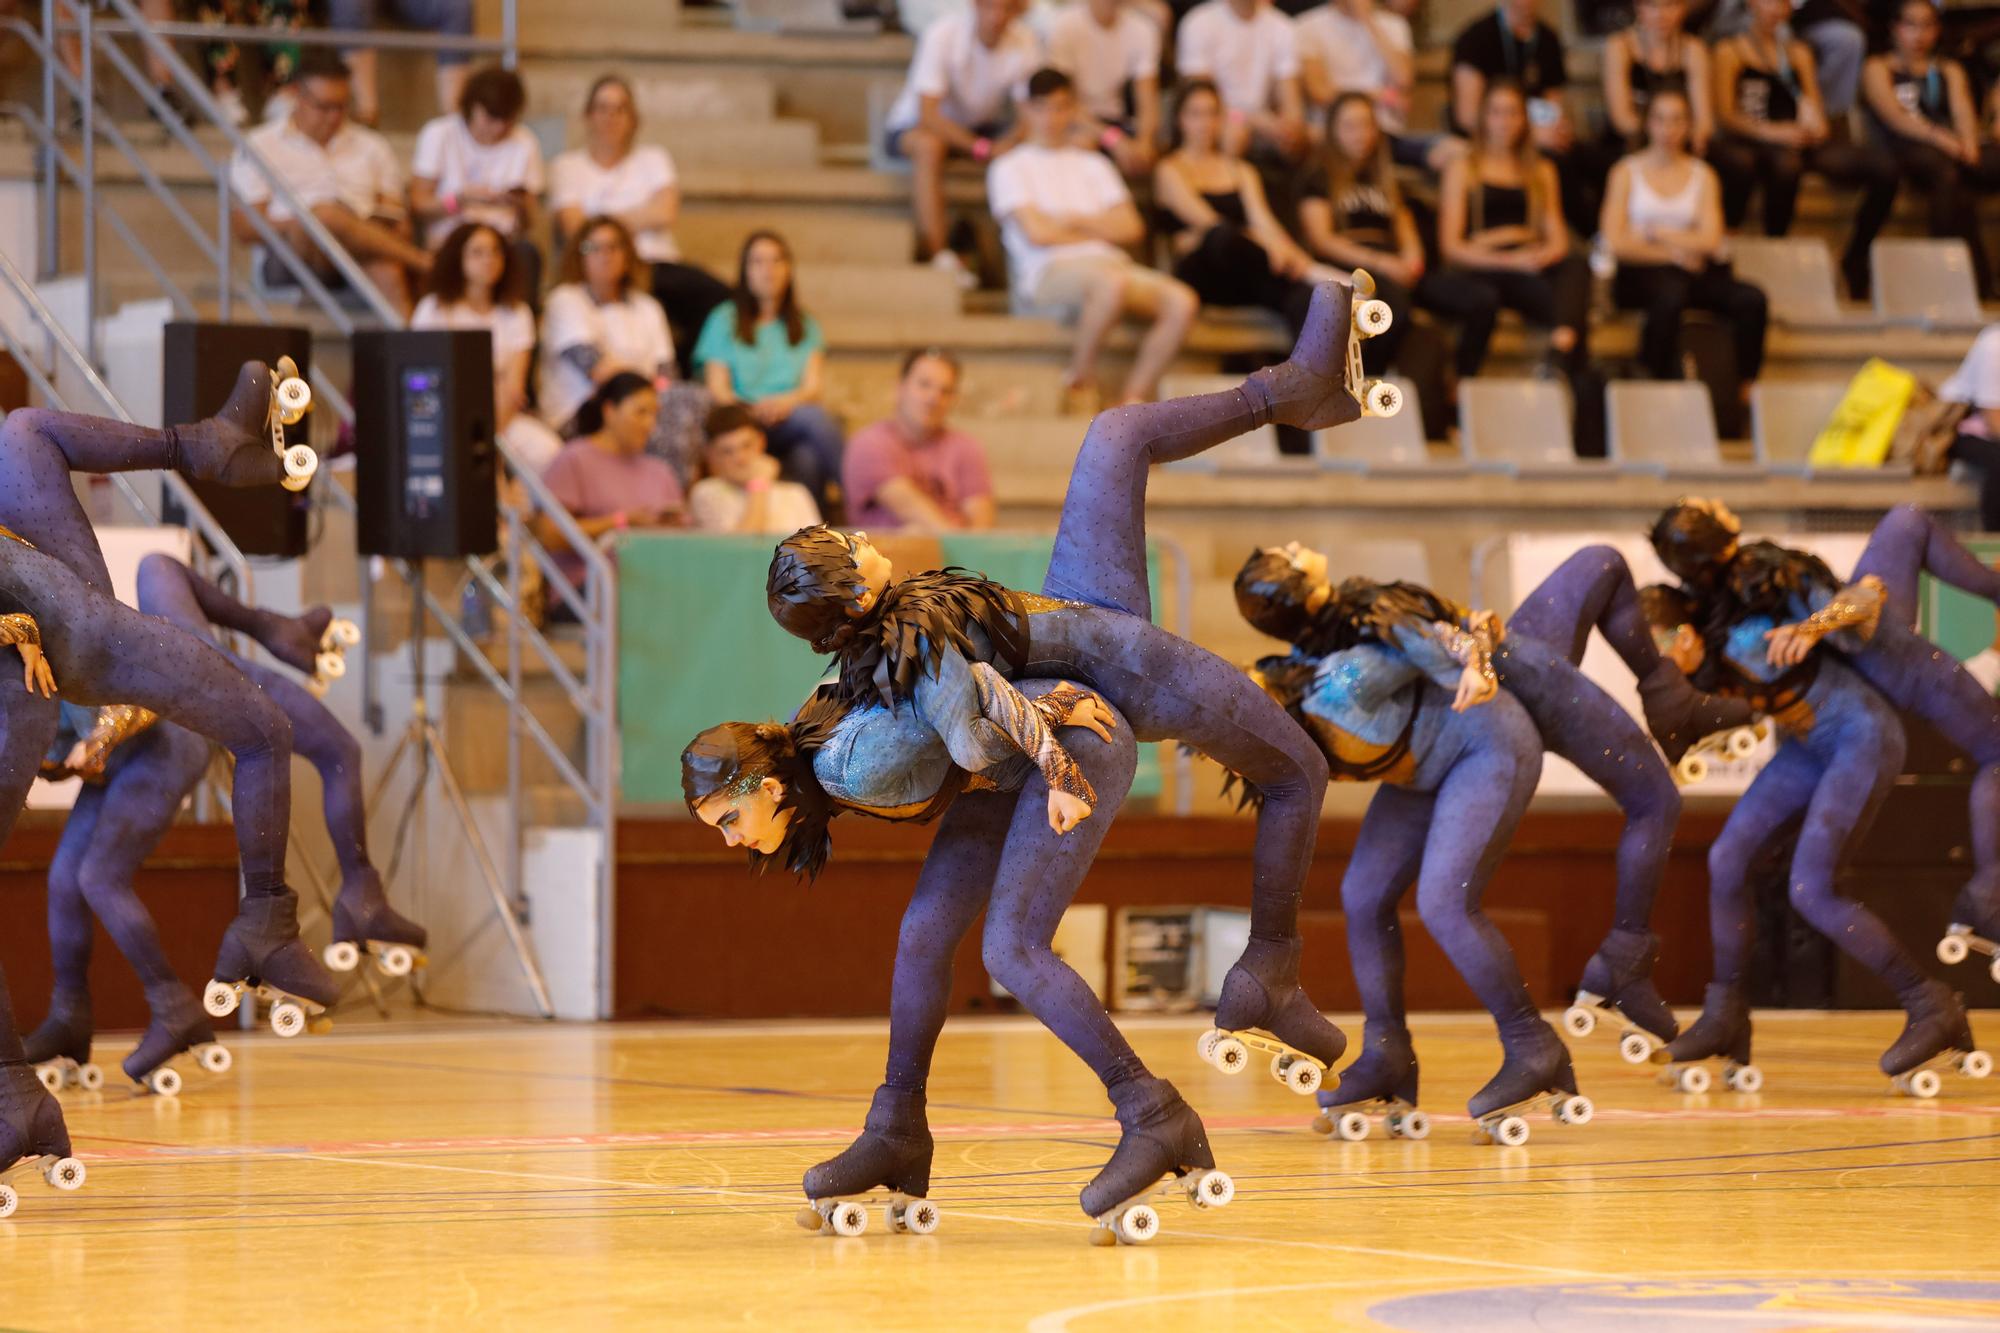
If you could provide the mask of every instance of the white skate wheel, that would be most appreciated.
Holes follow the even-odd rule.
[[[414,968],[414,955],[410,949],[404,946],[397,945],[384,949],[379,958],[379,968],[386,976],[398,978],[408,976]]]
[[[1205,1063],[1213,1063],[1215,1049],[1221,1038],[1221,1033],[1215,1029],[1208,1029],[1201,1034],[1197,1041],[1197,1055]]]
[[[356,943],[349,941],[335,941],[328,944],[323,951],[323,961],[330,970],[338,972],[351,972],[359,965],[360,951]]]
[[[1589,1008],[1578,1005],[1572,1005],[1565,1010],[1562,1020],[1564,1030],[1574,1037],[1580,1038],[1589,1036],[1594,1030],[1596,1025],[1596,1016]]]
[[[304,1031],[306,1024],[306,1012],[297,1004],[288,1000],[279,1002],[272,1007],[269,1023],[274,1033],[281,1038],[294,1038]]]
[[[1145,1243],[1158,1233],[1159,1225],[1158,1214],[1149,1204],[1139,1203],[1127,1208],[1118,1215],[1113,1228],[1118,1240],[1125,1244],[1134,1245]]]
[[[1910,1095],[1923,1099],[1935,1098],[1941,1090],[1942,1082],[1940,1075],[1933,1069],[1921,1069],[1901,1077],[1902,1088]]]
[[[1247,1068],[1248,1050],[1243,1042],[1233,1037],[1223,1037],[1216,1043],[1212,1058],[1214,1065],[1225,1074],[1234,1075],[1239,1074]]]
[[[331,643],[342,648],[354,648],[361,643],[361,633],[359,625],[354,621],[344,618],[335,618],[328,625],[326,636]]]
[[[313,397],[310,385],[305,379],[293,377],[281,380],[277,386],[276,396],[280,412],[288,423],[298,420],[311,408]]]
[[[1368,415],[1380,418],[1394,417],[1399,413],[1403,404],[1403,395],[1399,387],[1387,381],[1375,381],[1367,389],[1364,396],[1364,406]]]
[[[235,986],[220,980],[212,980],[205,989],[203,998],[204,1010],[213,1017],[225,1017],[235,1012],[240,1002],[240,996]]]
[[[1707,762],[1703,757],[1693,754],[1684,755],[1675,768],[1683,785],[1697,785],[1705,781],[1709,771]]]
[[[346,669],[345,656],[336,652],[322,652],[317,655],[315,661],[316,674],[328,680],[336,680],[344,677]]]
[[[860,1203],[850,1201],[837,1205],[832,1212],[829,1219],[833,1232],[844,1237],[855,1237],[864,1233],[867,1226],[867,1211]]]
[[[1969,956],[1969,944],[1963,936],[1956,934],[1948,934],[1940,939],[1936,947],[1936,955],[1941,962],[1948,965],[1954,965],[1962,962]]]
[[[1420,1110],[1411,1110],[1391,1119],[1389,1126],[1392,1136],[1398,1136],[1412,1140],[1424,1140],[1430,1135],[1431,1125],[1428,1115]]]
[[[1678,1091],[1691,1094],[1707,1093],[1711,1086],[1711,1077],[1707,1069],[1698,1065],[1689,1065],[1678,1071],[1675,1078],[1675,1086]]]
[[[1355,307],[1353,319],[1356,331],[1364,338],[1377,336],[1387,331],[1393,322],[1393,311],[1386,302],[1370,298]]]
[[[0,1219],[8,1218],[18,1209],[19,1201],[18,1194],[11,1185],[0,1183]]]
[[[1763,1084],[1763,1076],[1760,1069],[1753,1065],[1732,1066],[1725,1070],[1725,1083],[1731,1090],[1741,1093],[1754,1093],[1760,1090]]]
[[[941,1219],[941,1214],[937,1205],[927,1200],[912,1200],[901,1208],[898,1219],[900,1229],[916,1235],[929,1235],[937,1230]]]
[[[1620,1038],[1619,1051],[1622,1058],[1629,1064],[1643,1064],[1648,1062],[1652,1050],[1653,1042],[1643,1033],[1635,1031],[1626,1033]]]
[[[51,1186],[61,1191],[72,1192],[80,1188],[85,1182],[87,1174],[84,1164],[74,1157],[63,1157],[49,1162],[43,1169],[44,1180]]]
[[[1576,1126],[1588,1124],[1594,1117],[1594,1104],[1587,1096],[1577,1095],[1570,1098],[1567,1104],[1567,1123]]]
[[[1188,1187],[1189,1202],[1197,1208],[1208,1209],[1225,1207],[1233,1200],[1236,1190],[1232,1177],[1220,1170],[1210,1169],[1193,1175]]]
[[[198,1061],[202,1068],[212,1073],[220,1074],[228,1071],[233,1065],[233,1056],[227,1047],[218,1042],[205,1045],[200,1048],[197,1055]]]
[[[51,1095],[59,1094],[62,1089],[64,1078],[62,1071],[53,1064],[37,1065],[37,1077]]]
[[[1358,1142],[1366,1139],[1369,1131],[1368,1119],[1363,1113],[1356,1111],[1349,1111],[1341,1114],[1334,1122],[1334,1130],[1343,1141]]]
[[[163,1067],[150,1073],[145,1080],[146,1087],[155,1094],[164,1097],[177,1097],[183,1088],[182,1079],[178,1072],[169,1067]]]
[[[1959,1065],[1960,1072],[1969,1079],[1986,1079],[1993,1071],[1993,1059],[1986,1051],[1974,1050],[1963,1056]]]
[[[104,1075],[102,1069],[94,1063],[85,1063],[78,1067],[76,1073],[76,1084],[87,1091],[99,1091],[104,1085]]]
[[[304,489],[318,469],[318,455],[308,444],[289,445],[283,452],[283,466],[286,475],[284,481],[286,488],[295,491]]]
[[[1501,1145],[1511,1147],[1524,1145],[1530,1137],[1530,1127],[1523,1117],[1510,1115],[1501,1119],[1492,1131],[1493,1141]]]
[[[1286,1072],[1287,1084],[1296,1094],[1309,1095],[1316,1093],[1323,1081],[1323,1070],[1309,1059],[1295,1059]]]
[[[1741,760],[1747,758],[1755,752],[1760,739],[1752,728],[1742,727],[1730,732],[1726,742],[1726,752],[1733,758]]]

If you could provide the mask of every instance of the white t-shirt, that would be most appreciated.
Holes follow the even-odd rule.
[[[1413,51],[1413,34],[1407,18],[1379,5],[1368,22],[1354,18],[1330,3],[1299,16],[1295,22],[1296,43],[1301,59],[1317,60],[1339,92],[1358,91],[1377,96],[1392,87],[1390,63],[1384,50],[1385,43],[1397,54],[1408,55]],[[1400,106],[1391,111],[1395,129],[1403,125]]]
[[[1162,40],[1157,26],[1135,8],[1121,7],[1109,29],[1097,22],[1084,0],[1074,0],[1054,20],[1048,38],[1048,63],[1072,78],[1080,106],[1103,122],[1126,118],[1124,91],[1127,84],[1159,76]]]
[[[2000,408],[2000,324],[1994,324],[1981,331],[1958,368],[1937,388],[1939,398],[1947,402],[1966,404],[1980,412]],[[1983,422],[1975,416],[1967,418],[1963,428],[1969,433],[1985,434]]]
[[[620,302],[599,305],[582,284],[566,284],[553,289],[544,306],[539,399],[543,417],[558,427],[566,424],[596,388],[588,375],[562,355],[567,349],[580,346],[596,347],[603,358],[650,377],[673,360],[673,342],[663,309],[651,295],[635,288]]]
[[[675,185],[678,176],[670,153],[658,145],[637,145],[611,168],[599,165],[585,148],[559,153],[552,163],[550,189],[552,207],[557,210],[574,207],[582,210],[587,217],[603,214],[619,216],[645,205],[661,190]],[[663,228],[650,228],[633,234],[638,257],[651,264],[676,262],[681,255],[670,231]]]
[[[905,84],[887,119],[886,128],[898,133],[919,123],[922,96],[939,96],[942,114],[967,129],[1006,120],[1012,100],[1023,94],[1027,80],[1040,68],[1043,60],[1039,39],[1025,23],[1011,22],[994,48],[987,48],[977,40],[974,18],[969,11],[950,15],[932,24],[919,39]]]
[[[1263,0],[1249,21],[1240,20],[1226,0],[1208,0],[1188,13],[1180,24],[1177,46],[1177,69],[1182,80],[1205,76],[1215,81],[1225,108],[1246,114],[1262,113],[1273,107],[1279,82],[1300,75],[1299,54],[1292,20]]]
[[[306,209],[327,203],[340,203],[361,218],[372,217],[382,197],[401,200],[405,183],[394,151],[383,136],[366,127],[347,121],[324,147],[300,131],[288,119],[264,124],[248,132],[245,140]],[[269,179],[240,152],[231,160],[230,187],[239,202],[254,206],[268,203],[271,220],[281,222],[294,218],[291,209],[275,198]]]
[[[532,196],[540,196],[544,187],[543,161],[538,141],[524,126],[517,124],[495,145],[477,143],[460,113],[452,113],[432,119],[420,131],[414,147],[411,175],[432,181],[441,195],[459,194],[471,187],[500,192],[522,190]],[[517,216],[512,208],[467,204],[459,214],[441,218],[430,226],[426,242],[435,249],[457,226],[469,221],[486,222],[504,235],[512,236]]]
[[[1969,675],[1990,695],[2000,695],[2000,653],[1989,647],[1965,660],[1962,665]]]
[[[992,213],[1000,221],[1013,284],[1017,293],[1032,297],[1045,266],[1053,259],[1087,255],[1119,256],[1125,253],[1104,240],[1090,240],[1052,246],[1037,246],[1029,240],[1015,215],[1024,205],[1054,217],[1095,215],[1130,201],[1130,194],[1114,166],[1101,154],[1074,147],[1047,148],[1024,143],[997,158],[988,169],[987,192]]]
[[[482,315],[463,303],[441,304],[435,295],[426,295],[418,304],[411,318],[410,328],[466,331],[489,330],[491,335],[495,373],[501,372],[520,354],[532,351],[537,341],[534,315],[526,304],[498,307]]]
[[[695,483],[689,495],[689,514],[693,527],[707,531],[735,532],[749,505],[748,493],[719,477],[705,477]],[[810,492],[799,483],[781,480],[773,483],[768,493],[765,524],[760,531],[776,534],[789,534],[821,522],[821,515]]]

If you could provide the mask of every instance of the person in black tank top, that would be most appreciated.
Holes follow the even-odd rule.
[[[1705,153],[1713,132],[1710,55],[1705,46],[1682,31],[1688,10],[1685,0],[1640,0],[1632,26],[1612,36],[1605,48],[1603,72],[1607,146],[1619,156],[1642,142],[1646,109],[1653,93],[1671,89],[1687,95],[1695,113],[1690,146],[1697,155]]]
[[[1983,147],[1967,75],[1957,62],[1935,56],[1942,20],[1927,0],[1903,0],[1892,29],[1892,50],[1869,58],[1863,70],[1863,97],[1874,134],[1893,152],[1903,178],[1925,197],[1932,236],[1964,239],[1970,249],[1980,294],[1984,299],[1993,295],[1990,270],[1978,230],[1975,207],[1977,188],[2000,181],[2000,150],[1989,144]]]
[[[1719,129],[1708,154],[1721,179],[1724,219],[1732,231],[1745,221],[1752,193],[1762,188],[1764,235],[1787,235],[1793,219],[1802,175],[1809,170],[1837,185],[1862,191],[1841,264],[1851,296],[1864,300],[1869,292],[1869,249],[1892,208],[1899,177],[1894,160],[1880,145],[1852,143],[1829,136],[1830,118],[1822,97],[1812,48],[1787,34],[1793,15],[1790,0],[1750,0],[1750,27],[1716,46],[1713,74],[1719,91]]]
[[[1205,305],[1266,307],[1280,314],[1296,337],[1310,303],[1315,262],[1292,239],[1270,210],[1258,173],[1241,159],[1227,154],[1222,147],[1223,108],[1214,83],[1199,78],[1182,86],[1174,99],[1168,153],[1155,170],[1154,189],[1158,225],[1174,251],[1174,275],[1194,290]]]

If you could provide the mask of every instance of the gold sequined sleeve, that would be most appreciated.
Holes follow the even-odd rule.
[[[1817,639],[1844,630],[1851,630],[1862,643],[1869,641],[1878,627],[1887,591],[1879,577],[1871,574],[1856,582],[1839,589],[1825,605],[1800,622],[1800,627]]]
[[[82,741],[83,749],[82,759],[76,771],[87,777],[101,775],[112,752],[122,743],[149,728],[158,720],[155,713],[134,705],[111,705],[99,709],[92,730]]]
[[[1476,669],[1484,679],[1491,681],[1496,678],[1491,662],[1491,644],[1486,632],[1463,629],[1458,626],[1440,621],[1431,625],[1433,635],[1446,652],[1462,666]]]
[[[1051,788],[1065,792],[1094,808],[1097,802],[1094,790],[1066,748],[1056,739],[1043,713],[987,663],[972,663],[972,673],[981,714],[1012,741],[1033,762]]]
[[[38,624],[31,614],[18,612],[0,615],[0,645],[30,644],[39,647],[42,642]]]

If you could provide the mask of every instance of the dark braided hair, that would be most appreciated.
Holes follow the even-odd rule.
[[[1237,607],[1247,622],[1259,631],[1291,643],[1309,657],[1320,658],[1364,642],[1380,642],[1387,631],[1399,625],[1426,624],[1435,621],[1458,623],[1462,610],[1419,584],[1403,582],[1382,582],[1356,577],[1343,580],[1321,607],[1308,611],[1312,583],[1282,550],[1267,547],[1253,552],[1235,578]]]
[[[726,722],[702,731],[682,753],[683,794],[690,812],[718,793],[733,797],[747,793],[768,777],[777,779],[785,789],[777,808],[793,812],[779,850],[768,854],[749,848],[749,863],[760,874],[778,860],[797,877],[816,880],[831,850],[830,819],[841,810],[821,786],[813,769],[813,758],[849,710],[826,685],[815,690],[790,723]]]
[[[1669,570],[1686,585],[1713,584],[1720,576],[1722,568],[1739,544],[1740,524],[1727,509],[1705,501],[1682,499],[1662,512],[1651,528],[1649,538],[1656,553]]]

